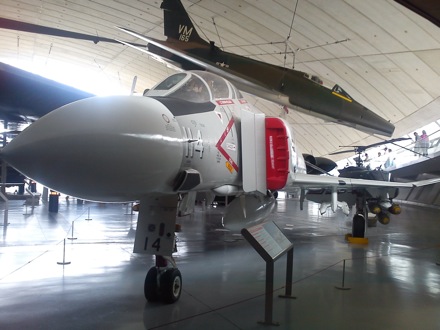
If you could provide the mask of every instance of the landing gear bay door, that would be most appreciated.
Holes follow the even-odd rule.
[[[141,253],[166,256],[171,256],[175,248],[175,232],[177,205],[177,196],[173,195],[163,195],[165,196],[148,197],[141,199],[133,253]]]

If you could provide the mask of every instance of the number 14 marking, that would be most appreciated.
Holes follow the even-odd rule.
[[[151,247],[156,249],[157,252],[159,252],[160,248],[160,240],[162,239],[158,238],[152,243]],[[149,238],[147,236],[145,239],[144,250],[147,250],[148,246],[148,242]]]

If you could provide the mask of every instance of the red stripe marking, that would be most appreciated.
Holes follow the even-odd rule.
[[[237,172],[239,171],[239,167],[238,166],[226,151],[221,145],[224,141],[229,133],[234,123],[234,119],[232,117],[216,145],[217,148],[220,152],[230,163]]]

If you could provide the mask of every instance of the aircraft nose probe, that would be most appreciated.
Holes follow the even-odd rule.
[[[172,183],[178,173],[182,160],[183,149],[182,144],[187,142],[182,139],[180,128],[172,113],[161,103],[151,98],[131,96],[110,96],[89,98],[69,104],[50,113],[27,128],[3,149],[2,155],[7,162],[27,176],[57,191],[84,199],[95,200],[119,201],[133,200],[146,193],[165,193],[172,190]]]

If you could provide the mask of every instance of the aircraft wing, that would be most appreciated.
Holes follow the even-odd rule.
[[[191,68],[184,67],[185,70],[194,69],[205,70],[219,75],[230,81],[241,90],[251,90],[255,93],[264,98],[272,100],[274,91],[269,90],[257,84],[253,83],[247,78],[242,78],[236,73],[230,73],[220,66],[223,64],[213,65],[205,61],[200,60],[178,49],[171,47],[172,40],[166,41],[166,42],[145,36],[133,31],[119,26],[118,29],[157,47],[165,51],[182,59],[186,62],[196,66]],[[165,61],[169,62],[166,56],[162,56],[156,52],[149,51],[125,42],[118,40],[120,42],[126,45],[147,53],[162,57]],[[276,92],[278,101],[286,104],[289,103],[289,98],[285,95]]]
[[[437,1],[415,0],[394,0],[398,3],[403,6],[409,9],[428,20],[439,27],[440,27],[440,13],[439,6]]]
[[[203,61],[197,59],[179,50],[173,48],[169,46],[169,42],[161,41],[153,38],[147,37],[129,29],[122,27],[117,27],[122,31],[142,40],[146,41],[148,44],[152,44],[172,54],[176,55],[197,65],[202,69],[212,68],[213,66]],[[141,47],[133,47],[140,50],[142,50]],[[126,45],[131,46],[127,42],[123,42]],[[119,39],[118,42],[121,42]]]
[[[294,181],[292,187],[311,188],[332,188],[332,187],[344,189],[369,188],[411,188],[440,183],[440,178],[431,179],[419,181],[405,182],[396,182],[388,181],[370,180],[349,178],[345,178],[329,176],[314,175],[298,173],[294,175]]]
[[[176,70],[183,70],[183,66],[182,63],[177,62],[172,60],[172,59],[162,56],[159,55],[155,52],[150,51],[149,48],[136,46],[137,45],[122,40],[116,39],[114,40],[116,40],[122,44],[123,44],[136,50],[147,54],[153,58],[153,59],[166,65],[171,67]],[[194,68],[197,69],[201,69],[198,67]]]
[[[33,121],[58,108],[64,105],[75,101],[93,96],[94,95],[74,88],[11,66],[0,62],[0,120],[5,120],[9,122],[22,122]]]
[[[419,181],[403,182],[372,180],[345,178],[330,176],[317,175],[298,173],[294,175],[293,182],[281,190],[290,191],[299,188],[307,190],[310,189],[330,189],[335,192],[344,191],[359,191],[364,190],[373,195],[379,195],[383,193],[395,194],[396,189],[405,188],[411,188],[420,187],[433,184],[440,182],[440,178]]]
[[[401,211],[400,206],[392,201],[399,195],[399,189],[410,189],[440,182],[440,178],[419,181],[407,182],[398,182],[349,178],[336,177],[296,173],[292,178],[290,184],[281,190],[296,192],[299,187],[301,189],[300,202],[300,208],[303,209],[303,201],[306,199],[320,204],[319,210],[323,215],[330,207],[334,213],[339,207],[345,215],[349,215],[352,206],[356,206],[356,210],[353,217],[353,237],[364,237],[365,231],[365,218],[368,212],[376,215],[372,218],[371,223],[379,222],[385,225],[390,222],[390,214],[398,215]]]

